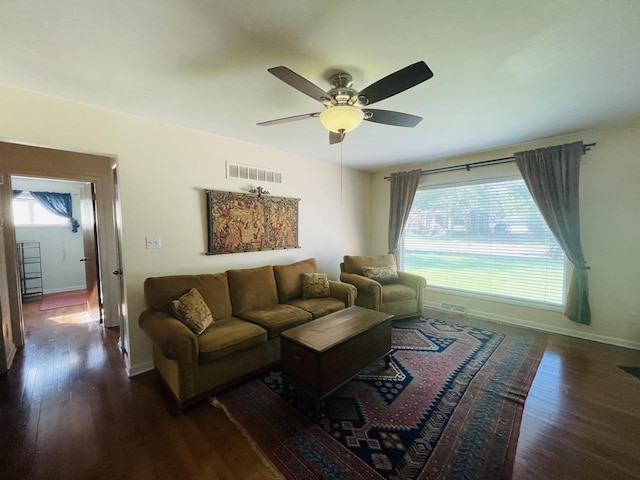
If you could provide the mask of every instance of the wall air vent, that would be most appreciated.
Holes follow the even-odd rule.
[[[441,302],[440,307],[441,309],[458,313],[462,313],[462,314],[466,313],[467,309],[468,308],[464,305],[460,305]]]
[[[273,183],[282,183],[282,173],[277,171],[265,169],[263,168],[227,162],[226,165],[226,174],[227,178],[235,178],[239,179]]]

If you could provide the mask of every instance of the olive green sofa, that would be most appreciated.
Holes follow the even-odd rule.
[[[329,280],[329,295],[315,298],[304,298],[301,278],[303,273],[318,272],[315,259],[309,258],[292,264],[284,265],[268,265],[255,268],[239,269],[218,273],[191,275],[178,275],[147,278],[144,283],[146,310],[139,316],[139,325],[152,341],[154,366],[182,408],[227,387],[280,362],[280,332],[311,320],[354,305],[357,290],[351,285]],[[198,336],[173,314],[172,303],[193,288],[197,289],[211,312],[214,321]]]

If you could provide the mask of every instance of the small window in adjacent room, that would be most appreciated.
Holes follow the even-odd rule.
[[[13,199],[13,209],[14,225],[19,226],[68,226],[69,222],[67,218],[53,214],[46,209],[27,192],[24,192]]]
[[[467,184],[450,184],[436,187],[422,188],[417,191],[405,229],[402,246],[402,264],[404,270],[425,276],[429,286],[504,299],[539,303],[557,306],[563,305],[565,296],[565,259],[564,254],[546,225],[522,179],[500,179],[483,183]]]

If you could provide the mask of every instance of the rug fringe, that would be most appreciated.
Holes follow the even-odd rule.
[[[213,407],[222,409],[227,417],[239,430],[265,465],[271,472],[276,479],[281,480],[286,480],[286,479],[279,470],[275,467],[249,433],[230,413],[226,407],[215,397],[214,397],[208,401]]]

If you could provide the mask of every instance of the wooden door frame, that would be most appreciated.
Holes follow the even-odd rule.
[[[0,215],[3,220],[2,224],[4,243],[0,248],[4,249],[6,260],[6,275],[14,345],[19,347],[24,345],[24,326],[22,316],[22,304],[18,283],[17,268],[9,267],[16,264],[15,239],[15,230],[13,225],[11,181],[11,176],[24,176],[94,183],[96,191],[96,217],[98,256],[100,268],[99,281],[103,290],[104,302],[104,327],[120,326],[121,333],[126,330],[125,320],[121,307],[125,305],[126,300],[121,298],[123,275],[111,275],[113,271],[122,269],[121,264],[119,243],[119,206],[116,201],[114,178],[117,162],[115,157],[67,151],[0,141]],[[121,346],[126,353],[128,339],[121,339]]]

